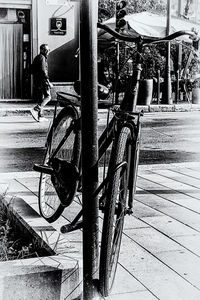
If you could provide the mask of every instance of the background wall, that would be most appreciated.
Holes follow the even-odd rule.
[[[48,58],[49,68],[49,77],[52,82],[70,82],[75,81],[78,77],[78,60],[75,56],[76,51],[78,47],[79,15],[78,3],[68,2],[63,5],[57,5],[47,4],[52,1],[40,0],[38,2],[38,48],[42,43],[47,43],[51,51]],[[61,36],[59,35],[49,35],[50,25],[50,17],[67,18],[67,30],[66,35]]]

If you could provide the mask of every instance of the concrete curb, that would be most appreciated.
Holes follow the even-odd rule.
[[[0,108],[0,117],[15,116],[31,116],[30,111],[31,108],[33,108],[33,105],[29,105],[28,107],[24,107],[14,108],[16,107],[8,108],[3,108],[5,107]],[[54,110],[54,109],[53,105],[52,107],[47,107],[45,110],[45,114],[48,115],[52,115]]]
[[[17,300],[34,299],[40,300],[49,299],[72,299],[70,300],[80,299],[80,286],[76,286],[79,281],[79,268],[77,263],[66,256],[50,256],[52,257],[32,258],[21,260],[8,261],[0,263],[1,268],[0,279],[0,299],[5,300],[9,300],[13,299]]]
[[[50,256],[16,260],[7,262],[0,262],[1,273],[0,276],[0,299],[14,299],[18,300],[25,299],[32,299],[34,294],[34,299],[44,300],[44,294],[46,299],[80,299],[81,291],[81,284],[80,280],[82,271],[82,258],[77,250],[72,246],[70,244],[67,239],[56,230],[45,220],[30,206],[21,198],[16,196],[10,196],[8,192],[8,195],[4,195],[2,202],[8,208],[9,212],[16,221],[24,230],[24,232],[28,232],[33,238],[46,252]],[[1,192],[3,195],[3,187],[6,191],[6,186],[1,184]],[[2,179],[6,181],[6,176]],[[27,174],[23,174],[25,178]]]
[[[169,105],[159,104],[161,105],[154,104],[147,106],[139,106],[139,105],[136,107],[137,111],[141,111],[142,109],[145,113],[150,112],[148,113],[155,112],[184,112],[199,111],[200,109],[200,104],[195,104],[186,103],[182,104],[177,104]],[[34,105],[34,103],[25,103],[23,102],[18,104],[14,103],[10,103],[6,102],[7,103],[1,103],[0,113],[0,117],[13,116],[17,116],[22,115],[26,116],[30,115],[30,110]],[[45,107],[45,114],[48,115],[52,115],[54,110],[54,106],[53,105],[49,105]],[[104,109],[99,109],[97,113],[102,114],[108,110]]]
[[[147,106],[137,106],[137,110],[139,111],[143,110],[145,112],[184,112],[189,111],[187,112],[196,111],[200,110],[200,105],[198,104],[193,104],[187,103],[189,104],[183,103],[185,104],[179,104],[167,105],[161,104],[159,105],[155,104]]]

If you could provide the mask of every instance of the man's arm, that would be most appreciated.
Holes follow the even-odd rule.
[[[49,80],[48,71],[48,67],[46,59],[43,55],[41,58],[41,73],[43,74],[43,78],[44,78],[47,84],[51,89],[53,86]]]
[[[41,69],[41,71],[40,69],[43,78],[47,80],[48,78],[49,80],[48,73],[48,68],[47,64],[46,59],[42,54],[40,57]]]

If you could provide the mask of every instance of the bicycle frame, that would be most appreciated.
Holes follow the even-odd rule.
[[[135,71],[133,72],[129,88],[125,94],[124,98],[120,106],[119,110],[115,111],[115,115],[114,116],[109,123],[106,129],[104,130],[99,139],[99,156],[98,163],[108,149],[112,142],[116,137],[117,133],[124,127],[129,127],[131,132],[132,145],[135,138],[136,140],[136,144],[138,143],[138,139],[140,132],[140,116],[144,114],[141,112],[135,112],[139,85],[139,81],[141,72],[141,64],[139,63]],[[133,171],[135,162],[132,158],[129,162],[122,162],[113,170],[105,177],[95,192],[94,197],[100,194],[106,186],[109,181],[117,170],[121,167],[121,174],[128,168],[128,187],[129,191],[128,206],[125,213],[132,214],[133,198],[133,192],[135,188],[135,180]],[[68,232],[73,231],[82,227],[82,221],[79,221],[82,216],[82,209],[70,224],[65,225],[61,227],[61,232],[64,233]],[[103,210],[103,201],[106,195],[106,191],[104,191],[99,199],[99,208]],[[62,139],[65,140],[72,130],[74,130],[74,125],[72,125],[65,135],[68,135]],[[61,147],[64,141],[61,141],[58,147]],[[132,146],[131,144],[130,151],[132,151]],[[128,156],[131,158],[131,154]]]
[[[138,132],[139,124],[139,118],[142,113],[125,113],[120,111],[115,113],[115,115],[112,119],[108,127],[104,130],[99,139],[99,161],[109,148],[109,147],[116,135],[120,127],[129,127],[131,130],[131,138],[135,137],[135,133]],[[133,167],[133,161],[123,162],[118,165],[114,170],[105,177],[95,192],[93,197],[96,197],[104,188],[116,171],[120,168],[122,173],[128,168],[130,171]],[[80,117],[78,117],[75,122],[73,122],[67,130],[64,136],[57,147],[54,152],[53,151],[49,160],[51,162],[58,152],[72,131],[77,130],[77,128],[80,124]],[[64,233],[81,228],[83,223],[79,221],[82,216],[82,209],[74,219],[69,225],[65,225],[61,227],[61,232]],[[134,182],[129,178],[129,192],[130,197],[128,202],[130,211],[132,207],[133,198],[131,197],[133,190],[134,186],[130,182]],[[104,192],[99,199],[99,206],[101,209],[103,200],[106,192]],[[50,171],[44,167],[43,172],[45,173],[51,174],[53,171]],[[76,111],[77,117],[78,115],[77,108],[70,104],[67,104],[71,107]],[[51,143],[52,133],[51,131],[50,137],[47,143]],[[137,121],[135,124],[135,117],[137,117]],[[52,125],[52,130],[54,128]],[[78,172],[81,173],[81,170]],[[131,170],[129,173],[131,174]],[[81,182],[81,176],[80,179]]]
[[[141,64],[141,52],[144,45],[143,37],[133,38],[119,34],[106,26],[100,25],[99,27],[112,34],[115,38],[130,42],[137,42],[137,53],[136,66],[133,66],[133,70],[131,78],[123,99],[119,107],[113,107],[114,115],[109,123],[107,120],[107,126],[99,138],[98,159],[99,166],[103,157],[110,151],[108,166],[104,161],[104,170],[107,169],[99,185],[93,193],[94,198],[99,197],[99,210],[102,211],[103,219],[101,249],[99,263],[99,289],[103,296],[107,296],[111,290],[114,280],[118,261],[125,215],[132,213],[133,202],[136,184],[138,162],[139,158],[140,122],[140,116],[144,114],[141,112],[136,112],[136,107],[138,96],[140,78],[142,69]],[[50,222],[56,221],[62,213],[64,208],[70,205],[74,199],[75,194],[80,201],[77,191],[81,191],[82,176],[81,161],[81,115],[78,108],[80,104],[77,100],[81,97],[65,93],[58,93],[58,98],[63,98],[64,109],[57,115],[57,105],[56,103],[54,114],[53,123],[48,135],[47,142],[47,151],[44,160],[44,166],[36,166],[35,170],[41,172],[39,195],[39,209],[43,217]],[[59,228],[63,234],[83,227],[83,210],[81,209],[70,223]],[[180,32],[167,37],[166,40],[170,40],[186,33]],[[75,100],[71,100],[63,95],[77,98]],[[164,41],[164,39],[159,39],[154,42]],[[149,40],[147,44],[152,43],[153,39]],[[68,143],[64,144],[69,137]],[[53,202],[51,197],[53,194]]]
[[[159,42],[168,41],[184,34],[194,36],[194,33],[190,32],[181,31],[171,35],[163,39],[156,40],[152,38],[146,41],[141,37],[137,38],[133,38],[119,34],[111,29],[107,25],[98,24],[98,27],[105,30],[116,38],[125,41],[137,43],[137,52],[138,52],[136,64],[136,68],[133,67],[133,72],[127,89],[121,104],[119,110],[115,111],[115,115],[109,123],[108,126],[101,135],[99,139],[99,162],[103,155],[108,149],[113,140],[115,141],[117,135],[123,127],[129,127],[132,141],[130,144],[130,151],[135,142],[135,151],[138,152],[138,147],[140,132],[140,119],[141,113],[136,113],[135,110],[137,102],[139,86],[139,82],[142,68],[141,67],[141,56],[140,54],[145,43],[149,44],[155,42]],[[131,212],[133,200],[133,194],[135,187],[135,182],[137,170],[135,168],[138,162],[131,158],[126,164],[121,163],[112,171],[109,170],[107,177],[102,182],[95,193],[99,194],[106,185],[109,180],[118,169],[121,168],[123,173],[127,168],[128,174],[128,180],[129,198],[128,203],[129,211]],[[80,116],[76,107],[77,103],[66,98],[67,102],[66,105],[70,107],[75,114],[75,121],[70,126],[54,152],[51,156],[50,160],[54,160],[53,159],[66,140],[72,130],[80,130]],[[80,219],[82,214],[81,211],[71,224]],[[38,171],[51,173],[49,169],[42,168]],[[53,125],[49,140],[51,140],[54,127]],[[100,198],[100,208],[101,206],[101,202],[104,197],[104,193]],[[79,180],[81,180],[81,169],[80,167],[79,176]],[[62,93],[63,94],[74,97],[72,94]],[[132,156],[130,153],[130,159]],[[55,118],[56,113],[54,115]],[[112,153],[111,158],[112,160]]]

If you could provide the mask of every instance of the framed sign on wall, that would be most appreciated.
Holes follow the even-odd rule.
[[[50,34],[53,35],[65,35],[67,31],[66,24],[66,18],[51,18],[50,21]]]

